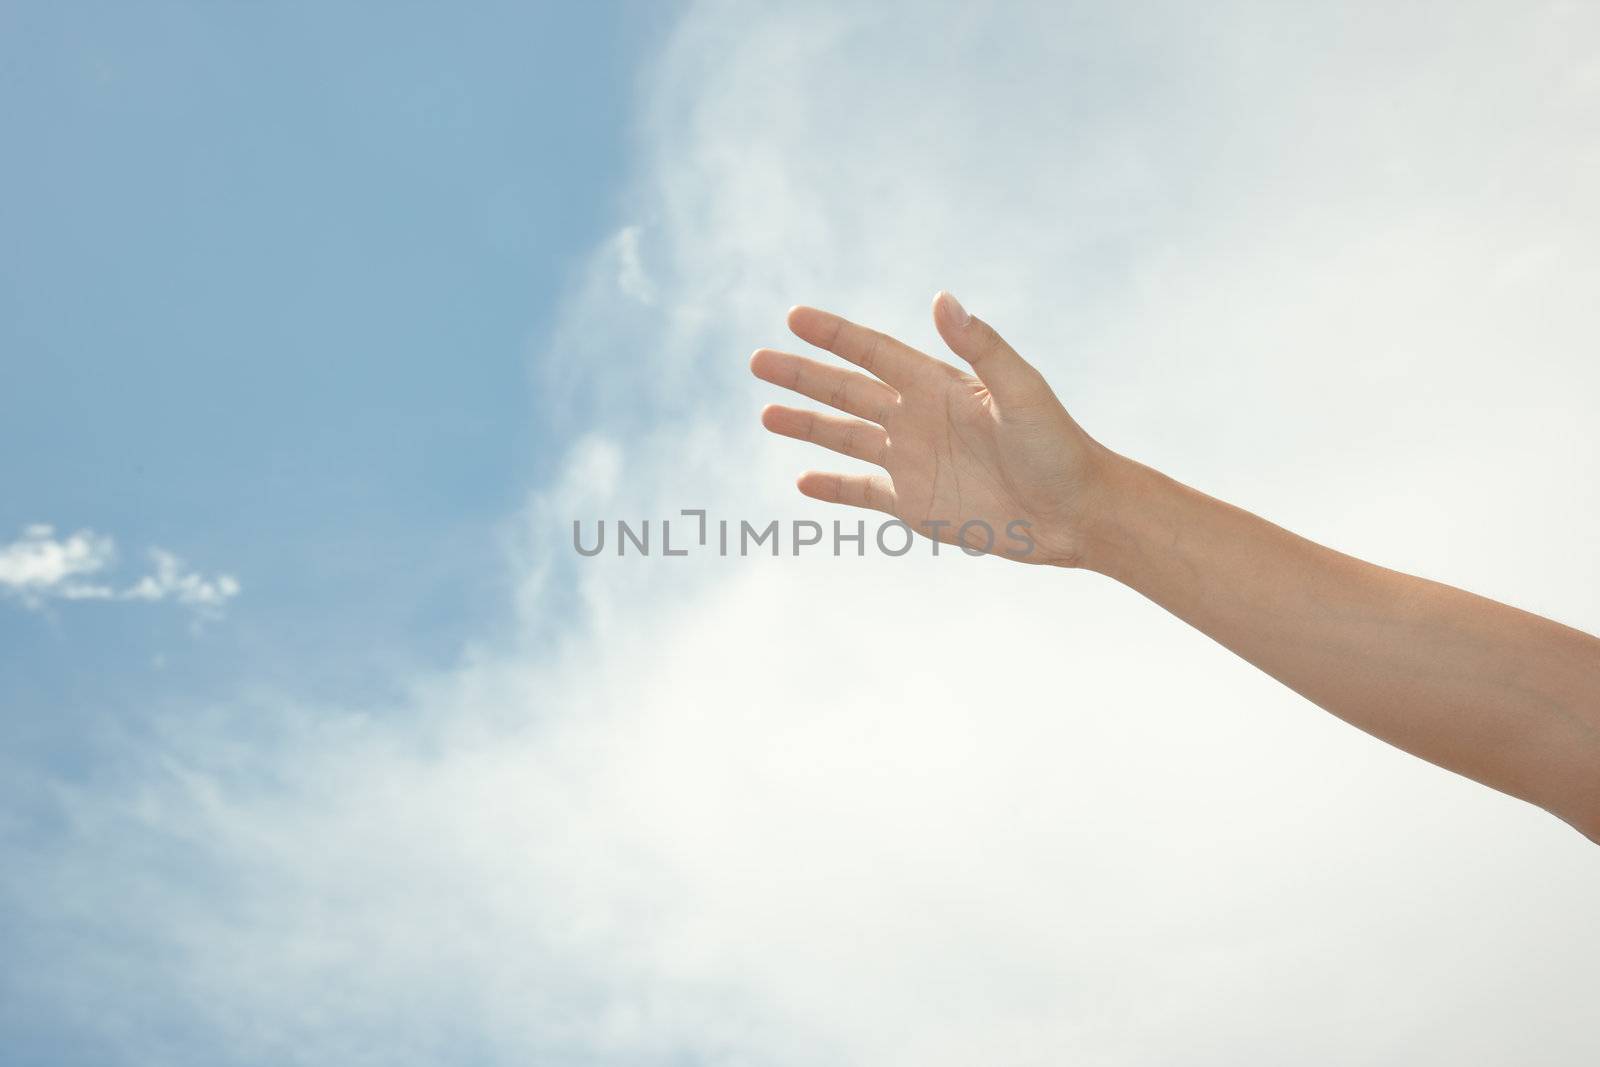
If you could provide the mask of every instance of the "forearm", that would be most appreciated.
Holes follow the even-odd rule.
[[[1131,587],[1330,712],[1417,756],[1544,807],[1600,841],[1600,640],[1569,627],[1439,583],[1381,568],[1328,549],[1119,456],[1111,467],[1103,517],[1085,543],[1082,563]]]

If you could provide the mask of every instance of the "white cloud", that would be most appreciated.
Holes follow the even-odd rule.
[[[223,573],[213,578],[207,578],[196,572],[183,570],[182,560],[163,549],[152,549],[150,555],[156,569],[154,574],[144,576],[123,592],[122,596],[128,599],[155,601],[170,599],[185,605],[203,608],[219,608],[240,592],[241,586],[235,577]]]
[[[182,560],[164,549],[154,548],[148,553],[155,570],[126,584],[108,584],[108,572],[115,565],[117,554],[114,538],[85,529],[58,538],[52,525],[35,524],[25,527],[20,538],[8,544],[0,544],[0,595],[15,598],[28,608],[40,608],[49,600],[80,601],[84,600],[161,601],[170,600],[207,614],[214,614],[242,590],[238,579],[225,573],[209,578],[185,568]]]
[[[115,547],[111,539],[96,535],[90,531],[80,531],[62,539],[55,539],[52,526],[36,524],[25,528],[21,538],[9,544],[0,545],[0,589],[19,595],[37,596],[55,592],[71,597],[73,590],[84,588],[77,579],[98,572],[109,566],[115,556]]]
[[[835,517],[794,498],[788,476],[817,458],[758,433],[747,351],[782,339],[782,310],[797,300],[832,306],[933,346],[927,298],[947,286],[1035,357],[1088,428],[1122,450],[1341,547],[1600,629],[1591,296],[1600,277],[1600,158],[1592,144],[1596,15],[1580,7],[1223,5],[759,8],[710,3],[691,8],[643,85],[644,161],[630,207],[650,237],[654,305],[618,300],[626,248],[601,247],[550,344],[541,413],[572,428],[569,466],[526,511],[520,633],[486,639],[456,672],[417,680],[404,707],[296,712],[271,699],[171,722],[156,745],[131,747],[122,787],[60,786],[63,837],[0,875],[39,940],[17,950],[48,959],[25,1003],[78,1005],[83,1025],[139,1049],[180,1028],[212,1038],[216,1060],[407,1063],[458,1057],[571,1063],[1210,1064],[1391,1062],[1592,1064],[1600,1050],[1588,1003],[1600,941],[1595,850],[1550,817],[1408,758],[1339,724],[1109,581],[979,560],[576,559],[569,520],[712,513]]]

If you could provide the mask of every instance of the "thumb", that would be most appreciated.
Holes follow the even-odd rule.
[[[973,370],[1000,406],[1030,402],[1049,390],[1043,377],[1014,350],[989,324],[967,312],[951,293],[942,290],[934,297],[933,312],[936,327],[950,349],[971,365]]]

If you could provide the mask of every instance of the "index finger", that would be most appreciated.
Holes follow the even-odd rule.
[[[829,351],[860,367],[891,385],[898,387],[943,365],[936,360],[887,335],[852,322],[836,314],[807,306],[795,306],[787,313],[788,326],[795,335],[811,344]]]

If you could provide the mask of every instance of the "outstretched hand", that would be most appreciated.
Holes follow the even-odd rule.
[[[1087,528],[1113,454],[1094,441],[1069,415],[1042,376],[983,321],[967,313],[951,294],[940,292],[932,304],[935,325],[948,346],[972,367],[971,375],[885,335],[822,310],[801,306],[790,309],[787,322],[794,335],[861,368],[866,374],[766,347],[755,352],[750,365],[755,376],[826,404],[843,415],[771,404],[762,411],[766,429],[880,466],[881,474],[806,473],[797,480],[801,493],[820,500],[874,509],[895,516],[920,534],[1036,563],[1080,566]],[[1008,528],[1025,530],[1025,540],[1005,536]],[[993,531],[988,546],[977,530]]]

